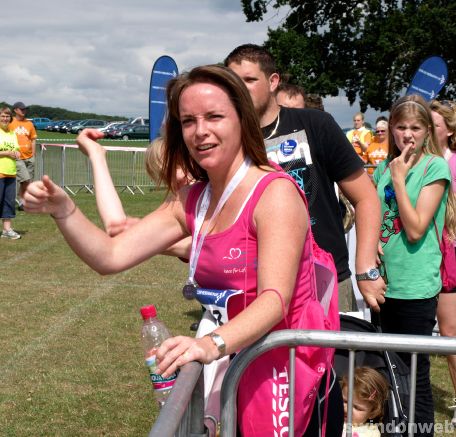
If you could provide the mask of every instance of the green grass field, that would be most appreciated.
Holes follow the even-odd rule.
[[[92,271],[70,251],[52,220],[46,216],[19,213],[13,225],[24,237],[16,241],[0,240],[2,261],[0,267],[0,404],[0,435],[9,437],[68,436],[146,436],[157,414],[150,383],[143,361],[139,334],[141,323],[139,308],[143,305],[153,303],[157,305],[159,316],[175,334],[190,334],[189,325],[200,316],[200,307],[194,302],[183,301],[181,288],[187,274],[187,265],[170,257],[158,256],[127,272],[103,278]],[[450,417],[447,407],[451,402],[453,396],[445,360],[440,357],[432,357],[432,380],[436,403],[436,420],[442,422]],[[157,207],[163,196],[162,190],[139,195],[120,195],[129,215],[142,216]],[[75,199],[79,207],[92,219],[97,220],[94,196],[80,193]]]
[[[0,240],[2,259],[0,270],[0,414],[0,436],[146,436],[157,413],[147,372],[143,362],[139,333],[141,325],[139,309],[143,305],[153,303],[157,305],[159,316],[174,333],[190,334],[189,326],[200,314],[200,306],[183,300],[180,290],[186,277],[187,265],[174,259],[159,256],[127,272],[108,277],[102,277],[89,269],[69,249],[51,219],[47,216],[31,215],[19,212],[13,226],[23,235],[21,241]],[[164,192],[156,192],[141,196],[122,196],[129,214],[141,216],[156,208]],[[75,198],[77,203],[89,216],[96,218],[94,196],[82,194]]]

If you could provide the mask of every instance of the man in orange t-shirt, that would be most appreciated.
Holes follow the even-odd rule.
[[[32,122],[26,119],[27,108],[23,102],[17,102],[13,105],[13,109],[15,116],[9,126],[9,129],[15,132],[18,139],[20,150],[20,157],[17,161],[17,181],[20,185],[19,194],[19,210],[23,210],[22,203],[24,194],[27,187],[34,177],[35,155],[35,145],[37,134],[34,126]]]
[[[372,135],[371,131],[364,126],[364,113],[359,112],[354,115],[353,121],[354,125],[354,129],[350,130],[347,134],[347,138],[352,144],[356,152],[361,159],[365,162],[367,162],[366,156],[366,152],[372,139]]]

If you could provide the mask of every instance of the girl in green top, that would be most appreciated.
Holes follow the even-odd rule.
[[[435,136],[435,130],[430,110],[426,102],[419,96],[409,95],[398,100],[392,107],[389,120],[389,158],[378,166],[373,177],[382,206],[382,221],[379,250],[384,262],[388,281],[385,303],[381,306],[380,321],[383,332],[400,334],[431,335],[435,323],[437,300],[441,287],[440,269],[441,257],[439,243],[434,224],[435,220],[440,239],[444,223],[450,177],[449,169]],[[418,358],[415,416],[418,426],[416,436],[433,436],[434,409],[429,372],[430,368],[429,355],[420,354]],[[400,354],[404,361],[410,368],[410,354]]]
[[[12,118],[11,110],[7,107],[1,107],[0,110],[0,214],[3,224],[3,229],[0,237],[14,240],[20,238],[20,235],[11,228],[11,219],[15,217],[16,176],[16,160],[19,156],[19,147],[16,134],[9,130],[8,126]]]

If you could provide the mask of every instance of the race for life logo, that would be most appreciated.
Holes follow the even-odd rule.
[[[241,249],[237,248],[232,248],[229,250],[229,254],[228,256],[224,256],[223,259],[235,260],[236,259],[240,258],[241,254],[242,254]]]
[[[289,424],[289,411],[288,407],[289,403],[289,381],[287,368],[285,366],[282,371],[278,371],[274,366],[272,369],[273,374],[272,393],[272,417],[274,429],[274,437],[281,437],[288,436]]]

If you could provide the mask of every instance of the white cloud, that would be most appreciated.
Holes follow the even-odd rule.
[[[3,57],[0,69],[3,85],[0,90],[0,99],[10,103],[20,100],[32,105],[57,106],[76,111],[92,111],[100,114],[134,116],[148,113],[148,94],[151,69],[155,60],[160,56],[166,54],[174,58],[181,72],[196,65],[219,62],[237,45],[250,42],[260,44],[266,39],[268,26],[276,28],[284,14],[273,12],[266,21],[258,23],[246,23],[239,0],[169,0],[165,1],[127,0],[45,0],[41,2],[34,0],[22,0],[18,2],[9,2],[2,15],[2,36],[9,35],[7,51]]]

